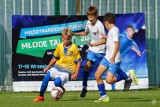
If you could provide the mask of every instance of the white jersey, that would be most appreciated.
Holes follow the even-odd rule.
[[[101,33],[105,34],[104,26],[103,26],[102,22],[101,22],[97,19],[96,23],[94,24],[96,25],[93,25],[89,22],[91,21],[87,21],[85,32],[91,33],[90,34],[92,38],[91,43],[95,43],[100,41],[102,37],[101,34]],[[105,53],[105,45],[100,45],[98,46],[92,46],[94,47],[89,46],[89,50],[90,50],[96,53]]]
[[[109,30],[106,44],[106,53],[105,58],[109,61],[113,54],[115,49],[115,43],[113,42],[118,41],[119,41],[119,37],[120,35],[119,30],[115,25],[113,28]],[[115,58],[115,62],[120,62],[121,60],[121,55],[119,50]]]

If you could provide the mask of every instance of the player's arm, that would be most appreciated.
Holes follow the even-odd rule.
[[[80,69],[81,61],[82,61],[78,47],[76,47],[75,53],[76,51],[75,55],[76,57],[74,63],[76,64],[76,68],[74,74],[72,74],[71,79],[72,80],[76,80]]]
[[[54,62],[58,61],[56,60],[59,59],[60,55],[59,56],[60,51],[59,53],[60,49],[59,51],[59,44],[54,52],[53,57],[50,61],[46,68],[44,68],[43,72],[44,70],[44,74],[45,73],[49,70],[52,65],[56,63]]]
[[[86,26],[85,31],[81,32],[73,32],[73,35],[82,36],[87,36],[89,31],[89,30],[88,26]]]
[[[71,79],[72,80],[76,80],[80,69],[81,61],[80,61],[76,63],[76,69],[74,74],[72,74]]]
[[[102,37],[100,41],[95,43],[86,42],[87,44],[91,46],[95,46],[102,45],[106,43],[107,37],[106,35],[102,33],[102,35],[101,33]]]
[[[136,52],[138,56],[141,56],[141,52],[140,52],[138,47],[136,43],[134,41],[133,44],[131,47],[132,50]]]
[[[73,35],[82,36],[87,36],[88,34],[88,32],[74,32]]]
[[[44,71],[43,69],[44,73],[46,73],[50,67],[54,64],[56,64],[54,63],[58,60],[57,59],[53,57],[49,63],[45,69],[44,67]]]
[[[98,42],[94,43],[86,42],[87,44],[93,47],[94,46],[102,45],[106,43],[106,39],[104,38],[100,38],[102,39]]]
[[[115,64],[115,58],[119,50],[120,45],[119,41],[115,41],[114,44],[115,42],[115,48],[112,56],[110,60],[111,63],[114,64]]]
[[[98,32],[101,33],[99,35],[101,39],[101,40],[95,43],[91,43],[87,42],[87,44],[89,44],[91,46],[95,46],[102,45],[106,43],[107,37],[105,34],[105,30],[103,24],[100,24],[98,28]]]

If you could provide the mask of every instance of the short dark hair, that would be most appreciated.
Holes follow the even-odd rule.
[[[103,19],[104,22],[107,21],[112,24],[115,24],[116,18],[115,14],[111,13],[106,13]]]
[[[98,11],[96,7],[92,5],[93,6],[88,7],[87,11],[87,15],[95,15],[95,17],[98,13]]]
[[[127,28],[131,28],[134,32],[135,28],[131,25],[128,25],[130,26],[127,26]]]

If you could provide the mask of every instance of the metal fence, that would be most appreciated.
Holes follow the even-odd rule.
[[[89,5],[94,5],[97,7],[99,11],[99,15],[103,15],[107,12],[113,12],[117,14],[128,13],[136,13],[143,12],[145,15],[146,30],[147,54],[147,59],[149,75],[149,80],[150,88],[154,87],[154,88],[160,85],[160,65],[159,67],[160,59],[160,35],[159,37],[160,31],[160,30],[157,29],[160,27],[160,9],[159,4],[160,6],[160,1],[158,0],[0,0],[0,54],[0,90],[5,91],[12,91],[12,15],[16,14],[29,15],[86,15],[86,11]]]

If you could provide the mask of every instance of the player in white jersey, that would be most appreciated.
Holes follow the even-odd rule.
[[[105,56],[100,63],[97,70],[95,74],[95,77],[98,85],[99,92],[101,97],[97,100],[94,102],[109,102],[109,98],[106,93],[105,88],[105,86],[101,77],[104,72],[107,71],[106,80],[107,83],[110,84],[117,82],[121,80],[126,80],[133,81],[126,75],[127,74],[120,69],[121,58],[121,54],[119,48],[120,48],[119,37],[120,36],[119,29],[115,26],[115,22],[116,18],[114,14],[112,13],[106,13],[104,17],[104,21],[105,27],[109,30],[108,35],[106,43],[106,54]],[[89,43],[90,46],[95,46],[100,45],[106,42],[102,41],[99,41],[101,42],[93,43]]]
[[[76,32],[72,34],[80,36],[87,36],[90,32],[90,34],[92,38],[91,43],[95,43],[101,41],[101,38],[103,42],[104,41],[106,40],[102,39],[102,37],[101,34],[105,32],[104,27],[102,23],[102,22],[97,19],[98,15],[98,12],[96,7],[94,6],[90,6],[87,11],[87,14],[88,20],[86,24],[86,27],[84,32]],[[80,95],[80,97],[85,97],[87,92],[87,84],[89,73],[90,68],[92,64],[93,63],[97,60],[101,60],[104,57],[105,53],[105,45],[104,44],[97,46],[93,47],[89,46],[89,50],[87,56],[87,61],[84,67],[83,80],[83,84],[82,82],[83,87],[82,91]]]

